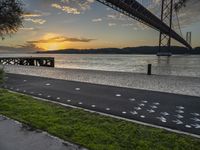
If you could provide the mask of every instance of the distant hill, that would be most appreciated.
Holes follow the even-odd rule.
[[[54,54],[149,54],[149,55],[153,54],[157,54],[159,47],[155,46],[143,46],[139,47],[128,47],[120,49],[121,48],[109,48],[91,49],[66,49],[62,50],[44,51],[39,51],[36,53]],[[183,47],[173,46],[172,48],[171,46],[172,54],[193,54],[200,55],[200,47],[194,48],[194,49],[189,51],[187,48]],[[166,47],[165,49],[167,49]]]

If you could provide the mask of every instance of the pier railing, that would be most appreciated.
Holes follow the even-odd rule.
[[[5,65],[17,65],[32,66],[40,66],[49,67],[53,67],[55,66],[55,62],[53,57],[0,57],[0,64]]]

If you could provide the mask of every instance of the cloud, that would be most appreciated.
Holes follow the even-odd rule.
[[[68,13],[69,14],[80,14],[81,12],[76,8],[71,7],[67,6],[62,6],[58,4],[54,3],[51,5],[54,9],[55,8],[61,10],[64,12]]]
[[[52,7],[60,10],[69,14],[75,14],[77,15],[83,13],[87,10],[89,10],[91,5],[94,1],[95,0],[61,0],[56,3],[52,3],[51,6]]]
[[[28,21],[36,24],[40,24],[41,25],[45,23],[47,21],[43,19],[36,19],[30,18],[26,18],[23,20]]]
[[[95,18],[97,19],[93,19],[92,22],[101,22],[102,20],[102,18]]]
[[[55,37],[54,37],[43,39],[38,40],[34,41],[28,41],[27,43],[31,44],[46,43],[55,43],[70,42],[90,42],[94,40],[95,39],[81,38],[73,38],[61,36],[57,36]]]

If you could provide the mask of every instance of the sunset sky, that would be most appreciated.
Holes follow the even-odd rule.
[[[41,49],[46,50],[52,50],[70,48],[78,48],[83,49],[87,48],[124,47],[131,47],[147,45],[158,45],[158,32],[143,25],[134,20],[127,17],[113,10],[94,0],[23,0],[24,6],[26,13],[24,16],[24,27],[19,30],[16,34],[11,37],[8,37],[0,43],[0,52],[30,52]],[[199,0],[191,0],[187,5],[187,7],[182,9],[179,13],[179,15],[184,37],[187,31],[192,31],[192,47],[200,46],[200,4]],[[159,15],[160,7],[160,0],[138,0],[155,14]],[[174,26],[176,26],[178,22],[174,21]]]

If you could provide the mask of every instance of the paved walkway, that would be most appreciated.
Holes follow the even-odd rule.
[[[63,142],[63,141],[56,138],[50,136],[49,134],[40,132],[41,131],[34,131],[32,130],[28,127],[21,125],[23,124],[18,123],[13,120],[8,119],[0,115],[0,150],[87,150],[79,147],[69,143]]]
[[[100,85],[78,82],[46,78],[32,76],[12,74],[7,74],[7,80],[4,87],[11,90],[27,94],[46,99],[84,108],[100,112],[122,117],[155,125],[186,132],[198,135],[200,135],[200,97],[189,96],[150,91],[109,86]]]

